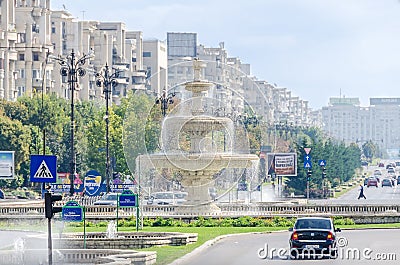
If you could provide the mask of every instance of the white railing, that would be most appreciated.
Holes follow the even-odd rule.
[[[400,213],[400,205],[343,205],[339,204],[319,205],[307,205],[264,204],[261,203],[257,204],[224,204],[218,205],[222,212],[216,213],[220,216],[229,216],[233,217],[244,216],[268,216],[276,214],[295,215],[316,213],[338,215],[395,215]],[[208,216],[216,216],[215,211],[206,212],[202,210],[201,214],[192,206],[144,205],[143,210],[144,216],[151,217],[155,217],[159,216],[166,217],[194,217],[199,215]],[[30,217],[44,216],[44,208],[43,204],[31,205],[14,205],[0,204],[0,218],[3,218],[12,216],[18,218],[18,216]],[[104,218],[116,216],[116,206],[98,206],[90,205],[85,207],[86,218]],[[122,217],[132,216],[136,214],[136,207],[130,208],[119,208],[118,214]]]

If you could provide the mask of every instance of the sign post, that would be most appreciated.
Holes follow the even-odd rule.
[[[138,195],[133,193],[131,190],[125,190],[118,196],[117,213],[118,214],[118,207],[136,207],[136,231],[138,231],[139,225],[139,216],[138,199]],[[117,230],[118,228],[118,215],[117,216]]]
[[[81,222],[83,219],[84,225],[84,249],[86,249],[86,228],[85,217],[84,208],[81,206],[75,201],[68,201],[62,208],[62,218],[64,221],[71,222]]]
[[[312,148],[304,148],[305,153],[304,158],[304,169],[308,170],[307,171],[306,175],[306,193],[307,201],[309,198],[309,194],[310,182],[312,174],[312,170],[311,172],[312,166],[312,156],[310,155],[311,149]]]
[[[319,160],[318,164],[319,164],[322,170],[322,181],[323,195],[324,200],[326,196],[326,194],[325,180],[326,174],[325,172],[326,168],[326,160]]]

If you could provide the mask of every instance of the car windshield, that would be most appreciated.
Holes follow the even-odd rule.
[[[295,229],[331,229],[331,224],[330,220],[318,219],[298,219],[295,225]]]
[[[173,199],[173,193],[155,193],[153,197],[157,199]]]
[[[187,196],[186,195],[185,193],[176,193],[175,196],[175,198],[182,199],[183,199]]]
[[[109,194],[105,196],[104,200],[117,200],[117,195],[115,194]]]

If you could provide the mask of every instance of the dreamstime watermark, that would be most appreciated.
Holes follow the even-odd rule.
[[[300,250],[296,248],[278,248],[270,247],[267,242],[263,247],[258,249],[257,254],[258,258],[267,260],[278,259],[284,260],[297,258],[314,259],[331,258],[335,259],[348,260],[361,260],[384,261],[397,261],[397,253],[390,253],[374,252],[374,250],[370,248],[356,248],[348,247],[348,240],[344,237],[338,237],[336,243],[336,248],[318,248],[312,247]]]

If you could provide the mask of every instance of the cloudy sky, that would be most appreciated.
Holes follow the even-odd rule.
[[[245,63],[251,64],[251,73],[258,78],[288,89],[301,98],[309,101],[312,108],[317,109],[328,104],[329,97],[359,97],[363,106],[369,105],[369,97],[400,97],[400,0],[205,0],[197,1],[187,0],[113,0],[51,0],[51,9],[58,10],[65,8],[74,16],[80,19],[106,21],[118,21],[125,22],[128,30],[141,30],[146,38],[156,38],[165,41],[167,32],[198,32],[198,42],[208,47],[216,47],[223,41],[230,57],[238,57]]]

